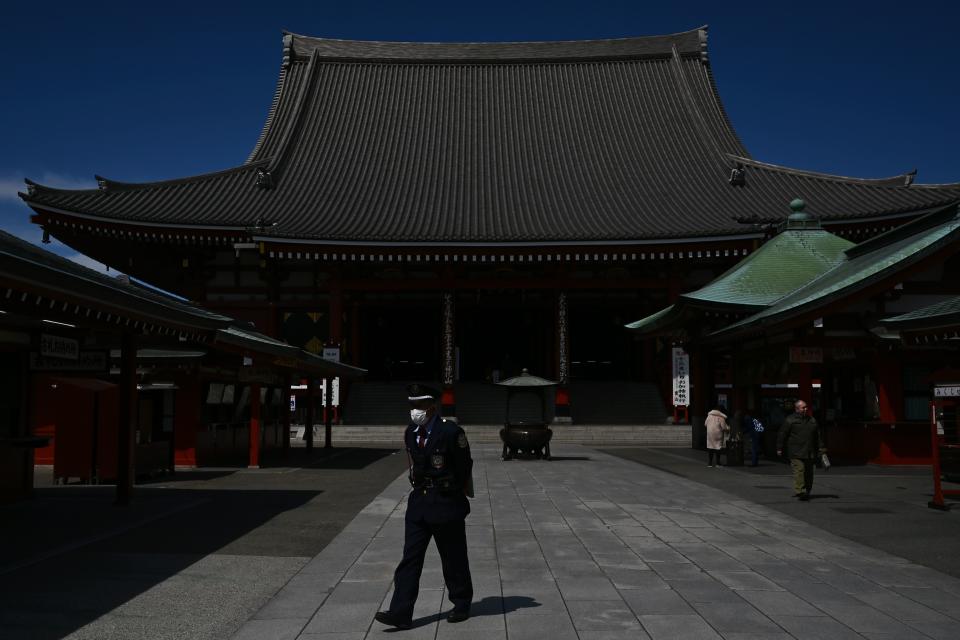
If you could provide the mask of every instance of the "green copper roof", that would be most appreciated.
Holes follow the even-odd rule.
[[[881,323],[895,329],[922,328],[929,328],[960,324],[960,296],[945,300],[896,316],[881,320]]]
[[[625,325],[626,328],[634,330],[653,331],[673,321],[680,313],[675,304],[671,305],[659,311],[640,320]]]
[[[711,304],[761,307],[769,305],[791,292],[807,284],[842,262],[845,250],[852,247],[853,243],[821,229],[788,229],[775,236],[757,250],[706,286],[694,292],[683,294],[681,298],[694,302]]]
[[[787,295],[771,306],[743,320],[714,333],[712,337],[723,337],[749,327],[787,319],[801,313],[813,311],[828,304],[839,297],[855,293],[885,277],[891,276],[907,268],[946,244],[960,238],[960,216],[953,206],[946,210],[930,215],[949,214],[944,221],[931,226],[911,223],[890,234],[883,243],[873,242],[875,250],[865,252],[853,250],[848,253],[845,261],[808,284]]]

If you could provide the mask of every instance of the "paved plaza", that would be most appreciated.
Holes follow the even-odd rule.
[[[554,461],[499,461],[499,447],[484,445],[474,448],[476,495],[467,525],[475,593],[472,619],[453,626],[441,617],[449,609],[435,548],[427,557],[413,629],[397,637],[416,639],[607,639],[618,638],[759,640],[789,638],[953,639],[960,636],[960,579],[836,536],[780,512],[668,472],[574,445],[557,446]],[[398,633],[373,621],[374,613],[389,603],[392,573],[401,553],[407,481],[400,476],[375,498],[321,553],[308,562],[239,629],[233,640],[356,640]]]

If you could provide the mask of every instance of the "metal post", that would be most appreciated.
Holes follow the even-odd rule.
[[[136,351],[136,340],[132,332],[123,332],[121,342],[119,399],[119,415],[118,426],[116,496],[115,504],[124,506],[129,504],[133,492],[134,472],[134,432],[137,416]]]
[[[324,392],[324,418],[325,432],[324,436],[325,440],[324,447],[328,449],[332,447],[332,380],[329,376],[324,378],[323,386]]]
[[[314,381],[311,377],[307,379],[306,410],[306,428],[305,432],[306,444],[306,448],[308,452],[312,452],[314,444],[313,435],[314,411]]]
[[[249,432],[249,461],[248,468],[255,469],[260,468],[260,449],[261,419],[260,383],[252,383],[250,386],[250,409]]]
[[[932,465],[934,488],[934,493],[933,500],[928,502],[928,507],[940,510],[948,510],[944,500],[944,496],[941,483],[941,466],[939,452],[939,443],[937,429],[937,410],[938,408],[936,400],[930,403],[931,409],[931,431]]]

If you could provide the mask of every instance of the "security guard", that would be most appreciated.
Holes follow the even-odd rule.
[[[454,607],[447,617],[448,622],[455,623],[469,619],[473,591],[466,544],[465,519],[470,511],[468,497],[473,497],[472,460],[466,434],[456,423],[442,419],[437,413],[438,391],[423,385],[415,384],[408,387],[411,420],[404,437],[409,463],[409,478],[413,488],[408,498],[405,522],[405,536],[403,557],[395,572],[394,591],[389,610],[378,612],[374,619],[384,624],[403,629],[410,628],[426,551],[431,537],[435,540],[440,557],[448,596]]]

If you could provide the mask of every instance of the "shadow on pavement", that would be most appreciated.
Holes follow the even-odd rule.
[[[312,460],[311,468],[246,470],[189,470],[136,487],[131,505],[115,507],[112,485],[39,487],[33,500],[0,506],[0,636],[5,640],[55,640],[95,622],[94,626],[82,632],[92,637],[118,623],[109,637],[128,637],[118,629],[138,629],[130,638],[184,637],[184,629],[205,630],[189,637],[220,637],[215,632],[250,614],[251,600],[269,595],[260,591],[281,586],[306,560],[320,552],[361,509],[401,473],[406,464],[391,449],[336,449],[338,456]]]
[[[399,454],[400,448],[343,448],[328,450],[312,457],[305,455],[299,461],[296,455],[291,455],[284,463],[288,465],[294,465],[312,469],[345,469],[357,470],[362,469],[388,456]]]
[[[538,607],[542,605],[533,598],[526,596],[488,596],[471,604],[471,617],[492,616],[501,616],[521,609]],[[448,611],[420,618],[413,621],[413,628],[427,626],[438,621],[443,621],[450,612]],[[392,629],[388,631],[399,631],[399,629]]]

